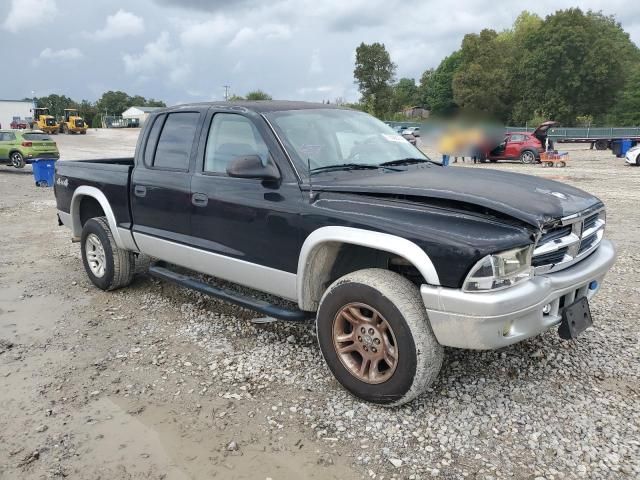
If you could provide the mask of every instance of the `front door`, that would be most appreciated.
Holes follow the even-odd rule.
[[[155,242],[159,239],[182,243],[189,243],[191,206],[190,185],[201,122],[200,118],[204,111],[196,110],[173,112],[157,116],[147,137],[144,151],[140,153],[133,173],[130,192],[134,235],[136,239],[141,235],[152,238]]]
[[[198,156],[198,164],[192,180],[191,189],[193,202],[191,224],[193,240],[197,247],[219,256],[229,267],[220,264],[214,275],[286,297],[295,295],[295,273],[297,269],[298,253],[301,247],[298,223],[298,214],[302,197],[299,185],[278,145],[269,133],[265,123],[260,117],[250,118],[239,113],[211,112],[202,135],[202,150]],[[283,178],[277,182],[266,182],[259,179],[245,179],[228,177],[226,167],[233,158],[247,155],[257,155],[265,162],[275,162]],[[244,278],[235,278],[235,273],[244,270]],[[247,278],[247,272],[253,272]]]
[[[525,140],[525,136],[521,134],[512,134],[508,140],[505,149],[504,157],[508,159],[517,159],[519,158],[522,147]]]

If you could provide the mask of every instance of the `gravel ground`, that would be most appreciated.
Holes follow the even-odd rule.
[[[591,306],[595,325],[574,342],[562,342],[553,331],[500,351],[476,352],[448,349],[440,377],[426,394],[403,408],[386,409],[360,402],[342,390],[323,363],[311,324],[255,323],[253,313],[168,284],[141,277],[129,289],[106,293],[93,288],[83,271],[77,244],[70,244],[68,231],[55,226],[55,206],[51,190],[34,188],[30,176],[0,166],[0,225],[0,377],[5,387],[0,393],[0,478],[274,478],[462,478],[487,479],[638,478],[640,474],[640,394],[639,295],[640,254],[636,249],[640,220],[640,168],[628,167],[608,152],[591,151],[581,146],[568,146],[572,162],[563,170],[503,163],[488,165],[456,164],[455,168],[496,168],[555,178],[592,192],[604,200],[608,208],[607,236],[616,242],[620,257]],[[135,131],[90,132],[87,136],[58,137],[64,159],[105,155],[105,150],[116,143],[116,155],[130,155],[135,143]]]

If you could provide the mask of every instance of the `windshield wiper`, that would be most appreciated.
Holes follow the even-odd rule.
[[[325,171],[342,170],[352,170],[367,169],[367,170],[380,168],[380,165],[368,164],[345,163],[343,164],[337,164],[324,166],[311,169],[310,172],[312,174]]]
[[[428,163],[435,164],[440,165],[432,160],[423,158],[419,158],[407,157],[409,158],[398,159],[381,163],[380,166],[384,167],[389,166],[393,166],[408,165],[420,163]]]

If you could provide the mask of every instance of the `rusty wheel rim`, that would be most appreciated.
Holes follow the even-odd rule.
[[[349,303],[340,309],[336,315],[333,324],[333,342],[336,353],[341,362],[350,373],[359,380],[369,384],[381,384],[393,376],[398,363],[398,351],[396,339],[393,330],[383,315],[370,306],[362,303]]]

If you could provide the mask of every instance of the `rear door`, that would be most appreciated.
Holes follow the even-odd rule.
[[[0,132],[0,159],[8,159],[9,146],[12,144],[8,140],[8,134],[5,132]]]
[[[189,244],[191,205],[190,186],[198,138],[204,114],[203,109],[194,108],[161,114],[155,117],[146,137],[141,143],[132,177],[130,193],[134,236],[139,245],[144,239],[158,241],[169,241]]]

